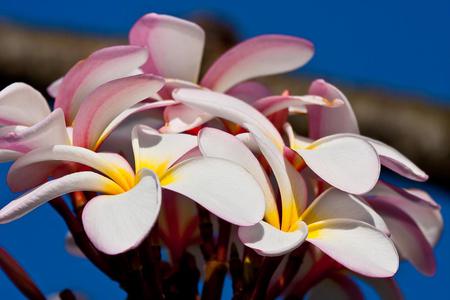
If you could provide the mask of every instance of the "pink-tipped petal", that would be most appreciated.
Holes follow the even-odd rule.
[[[57,96],[55,100],[55,108],[60,107],[64,112],[68,124],[72,124],[82,103],[85,102],[88,95],[99,86],[109,81],[127,76],[145,62],[148,56],[147,50],[138,46],[125,45],[123,46],[115,46],[101,49],[95,52],[85,59],[79,62],[65,75],[63,80],[59,87]]]
[[[22,156],[13,164],[9,170],[7,180],[9,187],[14,191],[22,191],[36,186],[46,181],[49,176],[51,176],[56,169],[61,166],[63,162],[70,163],[78,163],[92,168],[101,172],[111,178],[121,186],[126,189],[130,187],[134,182],[134,176],[130,174],[122,167],[124,163],[122,159],[118,159],[119,155],[115,155],[117,162],[110,154],[107,159],[102,155],[87,149],[79,147],[67,145],[53,145],[55,146],[43,147],[34,150]],[[73,164],[66,167],[76,168]]]
[[[322,137],[338,133],[352,133],[359,134],[359,130],[356,117],[350,104],[345,95],[334,86],[328,83],[320,79],[312,83],[309,90],[309,94],[320,96],[328,100],[339,99],[344,103],[339,107],[335,108],[331,108],[320,106],[308,106],[309,132],[309,136],[313,139],[318,139]]]
[[[172,95],[174,99],[194,108],[209,114],[212,116],[222,118],[243,126],[246,123],[256,126],[262,130],[265,136],[271,140],[276,145],[280,151],[283,151],[284,143],[282,138],[277,130],[267,118],[254,108],[243,101],[227,95],[205,90],[183,89],[179,89],[174,91]]]
[[[26,153],[36,148],[54,145],[66,145],[71,143],[66,128],[63,113],[59,108],[40,121],[31,127],[15,126],[5,126],[0,129],[0,149],[18,151],[16,152]]]
[[[43,119],[50,113],[50,109],[45,98],[42,95],[42,94],[27,84],[18,82],[10,85],[0,91],[0,125],[18,125],[31,126]]]
[[[60,87],[63,81],[64,77],[61,77],[51,83],[47,88],[47,92],[51,97],[56,98],[59,92]]]
[[[92,149],[96,149],[99,146],[98,141],[104,131],[112,121],[126,109],[131,107],[141,101],[150,97],[162,88],[164,82],[161,78],[149,75],[136,75],[111,81],[99,87],[87,97],[86,101],[81,106],[74,122],[74,127],[73,131],[74,137],[74,145]]]
[[[388,228],[382,218],[368,205],[362,200],[355,196],[333,188],[330,188],[315,199],[301,216],[301,219],[308,224],[328,219],[349,219],[361,221],[370,224],[386,234],[390,233],[389,232]]]
[[[268,116],[279,111],[286,109],[294,109],[301,110],[312,105],[333,108],[341,106],[343,104],[342,100],[338,99],[328,99],[318,96],[307,95],[305,96],[271,96],[260,99],[254,102],[253,106],[263,113],[264,115]]]
[[[203,52],[205,36],[204,32],[199,26],[194,23],[171,16],[149,13],[140,18],[132,28],[129,34],[130,45],[131,44],[147,47],[149,54],[148,60],[142,68],[147,73],[151,73],[165,77],[185,80],[193,82],[197,82]]]
[[[374,149],[369,143],[357,138],[350,137],[328,136],[314,142],[307,149],[298,149],[297,151],[304,160],[307,166],[317,175],[329,184],[337,188],[352,194],[362,194],[368,192],[374,187],[378,180],[380,172],[380,165],[378,156]]]
[[[420,229],[412,217],[411,217],[393,204],[379,199],[377,199],[370,202],[374,209],[382,216],[386,223],[391,234],[391,238],[396,246],[401,257],[411,262],[414,267],[425,275],[432,276],[436,270],[436,263],[433,252],[433,249]]]
[[[151,170],[161,177],[179,158],[197,146],[197,139],[195,136],[184,134],[161,134],[149,127],[138,125],[132,130],[132,144],[134,153],[135,165],[135,170],[138,171],[143,168],[146,168]]]
[[[392,277],[397,271],[399,264],[399,258],[395,247],[393,243],[386,235],[369,224],[359,221],[347,219],[329,219],[308,225],[309,232],[307,240],[345,267],[357,273],[371,277]]]
[[[297,230],[286,232],[276,228],[268,223],[262,221],[252,226],[240,227],[239,226],[238,233],[239,238],[244,245],[254,250],[259,254],[263,256],[279,256],[290,252],[299,247],[304,241],[308,233],[308,229],[305,223],[301,221],[297,222]]]
[[[229,89],[226,93],[227,94],[251,104],[257,100],[262,98],[269,97],[272,93],[267,86],[259,82],[253,81],[246,81],[248,82],[243,82],[236,85]]]
[[[243,42],[235,46],[220,57],[209,69],[201,81],[202,85],[219,92],[223,92],[243,81],[257,77],[288,72],[294,70],[303,66],[312,58],[314,51],[313,45],[308,41],[304,39],[282,35],[262,35]]]
[[[5,206],[0,211],[0,224],[8,223],[21,217],[47,202],[53,199],[71,192],[78,191],[89,191],[107,193],[118,193],[123,191],[116,183],[105,177],[93,172],[87,171],[85,172],[79,172],[71,174],[65,176],[45,183],[35,189],[12,201]]]
[[[279,217],[277,209],[277,205],[274,196],[269,180],[267,176],[259,162],[253,154],[239,139],[232,135],[220,130],[212,128],[203,128],[199,134],[199,146],[201,153],[205,156],[226,159],[238,164],[248,171],[255,179],[259,184],[265,196],[266,206],[266,212],[265,217],[268,222],[278,228],[279,228]]]
[[[186,131],[194,128],[200,126],[210,120],[213,116],[198,109],[181,104],[178,104],[167,107],[164,111],[164,119],[165,123],[163,127],[158,130],[163,133],[178,133]]]
[[[161,179],[161,185],[165,188],[181,194],[193,200],[207,209],[219,217],[233,224],[243,226],[248,226],[253,225],[261,221],[264,215],[265,204],[264,195],[261,188],[256,180],[243,167],[224,159],[205,157],[191,159],[178,164],[171,168]]]
[[[144,169],[138,175],[138,183],[131,189],[126,192],[116,195],[104,195],[98,196],[90,200],[86,205],[83,210],[82,216],[83,226],[89,239],[97,249],[107,254],[113,255],[121,253],[133,248],[137,247],[150,231],[158,216],[161,205],[161,189],[157,177],[153,172]]]

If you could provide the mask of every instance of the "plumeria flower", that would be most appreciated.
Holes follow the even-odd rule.
[[[356,272],[373,277],[390,277],[395,273],[398,267],[398,256],[392,241],[386,236],[387,230],[385,223],[370,207],[356,197],[335,189],[329,189],[314,200],[312,204],[306,207],[306,187],[302,177],[283,157],[282,152],[278,151],[275,145],[255,126],[248,124],[243,124],[254,136],[264,156],[268,161],[277,181],[281,197],[281,209],[278,208],[271,186],[260,164],[245,145],[238,138],[221,131],[207,128],[200,132],[199,147],[202,154],[208,157],[218,157],[237,162],[255,177],[264,191],[266,203],[265,219],[256,225],[240,227],[238,232],[240,240],[247,246],[264,256],[277,256],[285,254],[297,248],[306,240],[346,267]],[[227,141],[227,147],[218,146],[218,141]]]
[[[59,144],[70,144],[69,136],[64,121],[64,116],[61,110],[56,110],[51,112],[46,100],[39,92],[27,84],[21,83],[13,83],[0,91],[0,162],[2,162],[16,159],[25,153],[38,147]]]
[[[50,175],[54,165],[60,161],[77,162],[98,171],[80,171],[46,182],[8,204],[0,210],[0,222],[5,223],[17,219],[43,204],[56,197],[75,191],[93,191],[102,194],[90,200],[85,206],[82,213],[82,222],[86,233],[96,248],[107,254],[117,254],[137,246],[147,235],[157,218],[161,205],[161,188],[181,194],[195,201],[216,215],[233,224],[247,226],[255,224],[261,220],[264,212],[264,196],[256,180],[242,167],[228,160],[203,156],[179,161],[184,154],[197,145],[197,138],[191,135],[179,134],[160,134],[148,127],[138,126],[133,132],[132,140],[135,164],[134,170],[120,155],[109,153],[97,153],[84,148],[66,145],[58,145],[34,150],[23,156],[13,164],[8,175],[8,184],[15,190],[23,190],[33,186]]]
[[[169,16],[151,13],[144,16],[136,22],[129,34],[130,44],[145,47],[149,50],[148,60],[142,67],[143,72],[160,75],[165,78],[167,82],[166,97],[170,95],[171,88],[178,87],[205,88],[234,95],[243,99],[254,100],[268,95],[268,90],[256,82],[243,82],[249,79],[291,71],[301,67],[311,59],[314,51],[313,46],[309,41],[299,38],[281,35],[264,35],[244,41],[223,54],[208,70],[201,80],[197,84],[205,40],[205,33],[197,24]],[[182,132],[201,125],[213,117],[206,112],[183,105],[175,105],[165,109],[164,117],[166,122],[165,126],[161,128],[161,132]]]

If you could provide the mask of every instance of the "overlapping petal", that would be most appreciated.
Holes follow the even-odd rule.
[[[149,52],[149,57],[143,69],[146,73],[150,73],[170,78],[175,78],[195,82],[197,81],[203,52],[205,36],[204,32],[199,26],[194,23],[171,16],[151,13],[140,18],[132,28],[129,34],[130,44],[142,46],[147,48]]]
[[[219,217],[233,224],[244,226],[254,225],[262,219],[264,214],[265,204],[264,195],[257,181],[243,167],[224,159],[206,157],[190,159],[176,165],[167,172],[161,179],[161,183],[162,187],[179,193],[193,200],[207,209]]]
[[[243,42],[228,51],[219,58],[209,69],[201,81],[202,85],[216,91],[223,92],[243,81],[257,77],[282,73],[294,70],[304,65],[312,58],[314,51],[312,43],[304,39],[289,36],[279,35],[262,35]]]
[[[348,269],[367,276],[374,277],[391,277],[396,273],[399,263],[398,255],[395,247],[391,240],[383,233],[372,226],[366,223],[360,221],[347,219],[329,219],[324,221],[320,221],[312,224],[308,224],[308,232],[307,240],[316,246],[325,253]]]
[[[300,246],[305,240],[308,233],[308,229],[305,223],[301,221],[297,222],[297,227],[294,231],[284,232],[267,223],[262,221],[252,226],[239,227],[238,232],[239,238],[243,244],[255,250],[259,254],[263,256],[279,256],[290,252]]]
[[[81,106],[74,122],[73,137],[75,145],[91,149],[95,149],[99,146],[98,141],[104,131],[111,122],[126,109],[131,107],[141,101],[150,97],[162,88],[164,82],[161,78],[148,75],[136,75],[111,81],[99,87],[89,95],[87,100]]]
[[[109,81],[117,79],[126,76],[143,64],[147,60],[148,54],[146,49],[138,46],[128,45],[122,46],[114,46],[101,49],[93,53],[87,58],[79,62],[64,76],[63,80],[58,89],[58,93],[55,102],[55,108],[60,107],[64,112],[68,124],[72,124],[74,120],[79,108],[89,94],[99,86]]]
[[[6,87],[0,91],[0,125],[18,125],[31,126],[43,119],[50,113],[50,109],[45,98],[42,95],[42,94],[30,86],[24,83],[18,82],[19,83],[14,83]]]
[[[126,192],[116,195],[104,195],[98,196],[90,200],[83,209],[82,217],[83,225],[87,235],[96,248],[105,253],[112,255],[124,252],[130,249],[137,247],[150,231],[158,216],[161,204],[161,190],[157,176],[149,170],[143,169],[137,176],[137,184],[131,189]]]
[[[90,171],[72,173],[66,176],[44,183],[35,189],[12,201],[5,206],[0,211],[0,223],[7,223],[17,219],[28,213],[43,204],[53,199],[68,193],[76,191],[89,191],[100,192],[108,194],[113,194],[123,192],[123,190],[114,182],[106,177]]]

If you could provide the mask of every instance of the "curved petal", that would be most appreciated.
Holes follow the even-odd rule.
[[[359,199],[355,196],[333,188],[330,188],[314,200],[301,216],[301,218],[305,223],[309,224],[328,219],[349,219],[361,221],[370,224],[387,235],[389,232],[388,228],[382,218],[368,205],[363,201]]]
[[[328,99],[318,96],[305,95],[307,96],[271,96],[259,99],[252,105],[260,111],[265,115],[268,116],[284,109],[289,109],[294,108],[298,110],[306,108],[308,106],[312,105],[328,107],[332,108],[341,106],[343,103],[343,101],[339,99]]]
[[[444,226],[442,217],[439,206],[433,201],[429,195],[421,191],[415,191],[405,190],[387,184],[382,182],[379,182],[374,189],[363,197],[372,203],[380,201],[390,204],[400,209],[412,218],[417,224],[427,239],[430,245],[435,246],[441,235]]]
[[[205,33],[197,24],[171,16],[150,13],[145,15],[138,20],[129,33],[129,40],[131,44],[147,47],[149,52],[149,57],[147,62],[142,68],[147,73],[151,73],[165,77],[181,79],[193,82],[197,82],[204,47]]]
[[[244,226],[254,225],[263,218],[265,205],[264,195],[259,185],[256,181],[245,169],[238,165],[227,160],[215,158],[194,158],[183,162],[176,165],[167,172],[161,180],[161,185],[165,188],[181,194],[193,200],[207,209],[219,217],[233,224]]]
[[[47,88],[47,92],[51,97],[56,98],[58,94],[60,87],[64,78],[65,77],[61,77],[51,83]]]
[[[112,179],[125,189],[127,189],[134,184],[134,177],[129,174],[129,167],[126,169],[120,167],[124,164],[122,160],[117,161],[113,160],[111,155],[106,159],[101,155],[90,150],[80,147],[65,145],[56,145],[48,147],[42,147],[34,150],[19,158],[11,167],[8,173],[7,182],[12,191],[22,191],[33,187],[45,181],[62,162],[69,162],[82,164],[98,170]]]
[[[132,130],[132,143],[135,161],[135,170],[138,171],[144,168],[150,169],[160,177],[181,157],[186,153],[197,146],[197,139],[195,136],[184,134],[160,134],[152,128],[138,125]]]
[[[98,196],[90,200],[83,209],[82,218],[83,226],[87,235],[96,248],[104,253],[112,255],[121,253],[138,246],[150,231],[158,216],[161,205],[161,190],[158,179],[154,173],[148,170],[143,169],[138,175],[138,182],[133,188],[126,192],[116,195],[108,196],[104,195]]]
[[[226,91],[226,95],[227,94],[234,97],[244,101],[250,104],[259,99],[273,95],[269,88],[265,85],[259,82],[253,81],[246,81],[248,82],[243,82],[236,85]]]
[[[235,46],[220,57],[209,69],[201,81],[201,85],[217,91],[223,92],[243,81],[257,77],[288,72],[299,68],[308,62],[312,58],[314,51],[312,43],[304,39],[282,35],[263,35],[245,41]]]
[[[7,223],[17,219],[23,216],[43,204],[51,200],[68,193],[76,191],[91,191],[112,194],[119,193],[123,191],[118,185],[111,180],[94,172],[86,171],[70,174],[65,176],[45,183],[35,189],[12,201],[5,206],[0,211],[0,224]]]
[[[0,149],[17,151],[18,152],[25,153],[37,148],[54,145],[66,145],[71,143],[66,129],[63,112],[58,108],[42,120],[30,127],[14,126],[7,126],[0,129]]]
[[[177,102],[170,100],[162,100],[164,101],[148,102],[144,102],[138,103],[132,107],[124,110],[108,124],[108,125],[103,131],[97,142],[97,145],[101,145],[106,138],[119,126],[127,119],[137,114],[151,110],[162,108],[175,104]],[[129,137],[131,138],[131,134]]]
[[[65,114],[67,123],[72,125],[79,108],[89,94],[99,86],[109,81],[126,76],[141,65],[147,60],[148,54],[146,49],[142,47],[127,45],[103,48],[93,53],[87,58],[79,62],[65,75],[63,80],[59,87],[57,96],[55,100],[55,108],[61,107]]]
[[[23,153],[21,152],[10,150],[8,150],[0,149],[0,163],[6,162],[8,161],[15,160],[20,157]]]
[[[252,226],[244,227],[239,227],[238,232],[239,239],[241,240],[244,245],[254,250],[259,254],[263,256],[278,256],[286,254],[299,247],[304,241],[308,233],[308,229],[305,223],[301,222],[302,221],[297,222],[297,229],[289,232],[282,231],[263,221],[262,221]]]
[[[307,149],[298,149],[297,151],[311,170],[322,179],[334,187],[353,194],[362,194],[371,190],[375,185],[378,180],[380,172],[380,165],[378,156],[374,149],[369,143],[357,138],[350,137],[328,136],[314,142]]]
[[[50,113],[50,109],[45,98],[43,97],[41,93],[25,83],[17,82],[6,87],[0,91],[0,125],[18,125],[31,126],[43,119]]]
[[[364,300],[365,298],[357,283],[352,280],[350,276],[340,273],[334,273],[321,281],[310,290],[308,294],[309,295],[308,299],[311,300],[331,299],[336,300]]]
[[[391,240],[383,233],[372,226],[360,221],[345,219],[329,219],[308,225],[309,232],[307,240],[345,267],[355,272],[371,277],[392,277],[397,271],[399,264],[399,258],[395,247]]]
[[[163,79],[149,75],[136,75],[111,81],[99,87],[87,97],[86,101],[81,106],[74,122],[74,127],[73,132],[75,145],[87,148],[94,149],[99,146],[98,141],[106,127],[111,122],[126,109],[151,96],[163,87]]]
[[[202,154],[207,157],[213,157],[226,159],[241,166],[251,174],[259,184],[265,196],[266,208],[265,219],[279,229],[279,216],[276,203],[270,183],[267,176],[259,162],[253,154],[239,139],[232,135],[220,130],[212,128],[203,128],[199,134],[199,147]]]
[[[206,113],[201,110],[190,107],[183,104],[178,104],[167,107],[164,111],[164,119],[165,123],[163,127],[159,129],[160,132],[165,133],[178,133],[186,131],[194,128],[200,126],[213,118],[210,114]]]
[[[355,134],[347,134],[338,134],[334,135],[334,136],[359,138],[368,142],[372,145],[379,156],[381,164],[402,176],[417,181],[425,181],[428,179],[428,175],[411,161],[397,150],[390,146],[377,140],[371,139],[371,138]]]
[[[359,130],[356,117],[350,104],[344,94],[335,87],[321,79],[313,81],[309,89],[309,94],[314,95],[321,96],[327,99],[340,99],[345,103],[337,108],[331,108],[320,106],[308,106],[309,136],[313,139],[318,139],[325,136],[338,133],[352,133],[359,134]]]
[[[411,217],[391,203],[378,199],[370,202],[374,209],[382,216],[389,228],[391,235],[390,236],[397,248],[401,257],[407,259],[418,270],[424,274],[430,276],[434,275],[436,268],[436,263],[432,247],[428,242],[426,238],[416,223]]]
[[[284,146],[284,143],[279,133],[270,121],[254,108],[243,101],[227,95],[206,90],[188,89],[179,89],[174,91],[172,95],[174,99],[194,108],[216,117],[220,117],[241,125],[245,123],[252,124],[259,127],[268,138],[282,151]]]
[[[290,164],[285,159],[282,152],[279,151],[263,134],[258,127],[248,124],[244,124],[249,130],[254,137],[262,153],[269,164],[273,172],[277,182],[281,197],[282,211],[281,215],[282,215],[281,229],[284,231],[288,231],[292,223],[298,219],[295,196],[287,169],[286,165]]]

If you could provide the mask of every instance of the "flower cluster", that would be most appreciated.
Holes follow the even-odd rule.
[[[192,257],[196,267],[188,268],[204,271],[204,293],[214,294],[213,286],[218,270],[231,271],[235,295],[251,295],[255,299],[266,291],[269,298],[283,293],[299,297],[326,280],[345,291],[350,289],[352,274],[359,274],[369,282],[369,277],[390,278],[397,272],[400,257],[409,261],[417,270],[429,276],[435,272],[433,249],[439,238],[443,224],[438,205],[423,191],[396,187],[379,179],[381,165],[411,180],[426,181],[427,175],[398,151],[379,141],[360,135],[354,112],[344,94],[331,84],[320,79],[312,82],[307,95],[273,94],[268,87],[251,79],[291,71],[304,66],[313,56],[313,45],[305,39],[281,35],[264,35],[244,41],[222,55],[198,80],[206,34],[194,23],[165,15],[149,14],[139,19],[129,32],[129,44],[101,49],[79,62],[49,87],[48,92],[55,99],[53,111],[39,92],[24,83],[15,83],[0,91],[0,161],[14,160],[6,179],[11,190],[27,192],[0,209],[0,223],[12,222],[50,201],[65,218],[71,232],[68,241],[70,251],[84,255],[114,279],[119,281],[130,294],[131,288],[115,270],[118,263],[110,257],[158,245],[167,250],[168,259],[164,264],[170,274],[180,276]],[[290,115],[304,116],[308,120],[309,137],[297,135],[287,120]],[[161,294],[174,292],[173,285],[185,293],[181,283],[168,276],[156,276],[161,283]],[[139,266],[163,271],[147,261],[141,251]],[[63,197],[70,196],[72,209],[67,210]],[[261,271],[250,276],[246,269]]]

